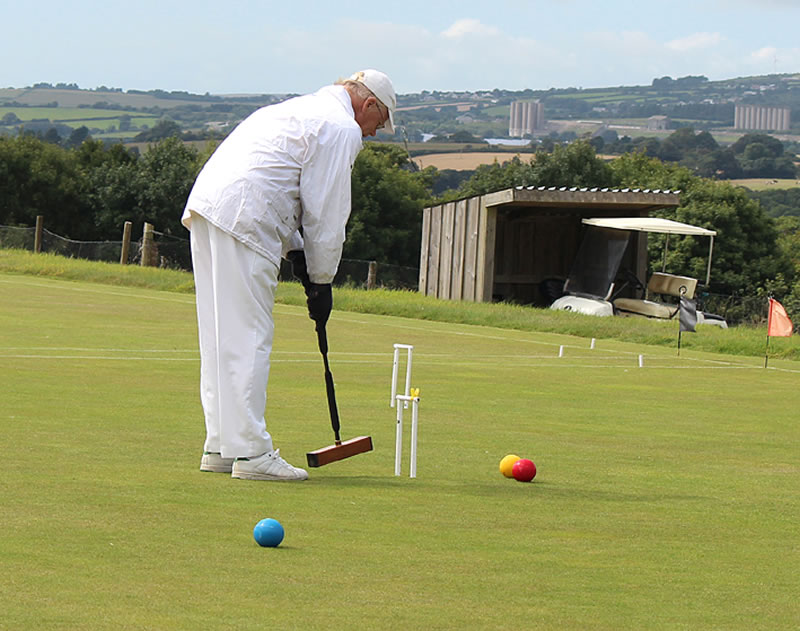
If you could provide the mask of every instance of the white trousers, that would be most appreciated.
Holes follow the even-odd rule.
[[[250,457],[257,456],[273,449],[271,437],[267,430],[264,416],[274,328],[273,310],[279,267],[196,214],[192,214],[191,229],[191,245],[194,273],[201,362],[201,401],[205,418],[206,432],[205,451],[219,453],[225,458]]]

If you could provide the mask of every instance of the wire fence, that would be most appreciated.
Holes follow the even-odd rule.
[[[369,282],[371,262],[373,267],[375,287],[412,290],[418,290],[419,269],[354,259],[342,259],[333,285],[366,288]],[[722,316],[729,325],[747,324],[752,325],[764,324],[767,317],[767,301],[761,296],[750,297],[705,293],[698,297],[698,308],[706,312]],[[43,229],[42,234],[41,251],[73,258],[120,263],[123,241],[79,241],[65,238]],[[153,234],[159,267],[192,271],[190,240],[155,231]],[[0,248],[35,250],[35,227],[0,226]],[[127,264],[141,264],[143,249],[143,241],[131,242]],[[292,280],[291,268],[287,261],[283,261],[279,278],[283,280]]]
[[[71,258],[130,264],[141,264],[143,249],[143,240],[131,242],[127,261],[121,261],[123,241],[81,241],[69,239],[50,232],[45,227],[42,231],[41,252],[56,254]],[[414,290],[418,289],[419,269],[415,268],[355,259],[342,259],[334,281],[335,286],[367,287],[370,276],[370,264],[374,268],[374,287]],[[159,267],[192,271],[190,244],[189,240],[153,230],[154,246]],[[0,248],[13,249],[35,250],[35,227],[0,226]],[[292,280],[291,268],[287,261],[282,261],[280,279]]]

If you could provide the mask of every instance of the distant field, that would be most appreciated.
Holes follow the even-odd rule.
[[[159,121],[159,117],[137,112],[120,110],[68,107],[16,107],[0,106],[0,119],[11,113],[24,122],[30,122],[36,120],[48,120],[54,123],[64,124],[74,128],[83,126],[96,129],[105,130],[112,126],[119,127],[121,117],[126,115],[131,118],[133,126],[138,127],[146,126],[151,127]]]
[[[427,142],[413,142],[408,144],[408,149],[412,156],[423,153],[429,154],[438,153],[447,153],[464,151],[475,147],[475,144],[470,145],[466,143],[436,142],[431,140]],[[478,146],[487,146],[482,143]]]
[[[649,100],[668,100],[673,97],[666,95],[656,95],[652,93],[644,95],[639,92],[635,92],[612,90],[583,90],[578,92],[553,95],[548,98],[555,99],[579,99],[590,103],[614,101],[639,100],[646,98]]]
[[[134,94],[112,91],[107,92],[99,91],[55,89],[0,89],[0,103],[13,101],[24,104],[33,106],[56,102],[63,108],[75,107],[79,105],[91,105],[101,102],[105,102],[132,108],[169,107],[199,103],[194,100],[164,99],[150,94]]]
[[[20,120],[27,121],[38,119],[47,119],[60,122],[75,120],[81,120],[105,118],[117,118],[126,115],[136,118],[148,117],[149,115],[136,112],[108,109],[57,107],[16,107],[0,106],[0,118],[9,113],[15,114]]]
[[[492,164],[495,160],[501,164],[510,160],[516,155],[520,155],[523,160],[529,160],[532,154],[503,152],[474,152],[470,153],[443,153],[423,155],[415,157],[414,161],[423,168],[432,166],[440,170],[446,169],[459,170],[473,170],[483,164]]]
[[[731,183],[736,186],[741,186],[754,191],[759,191],[779,189],[797,188],[800,187],[800,179],[783,179],[761,178],[755,178],[751,179],[745,179],[731,180]]]
[[[496,106],[487,107],[481,110],[486,116],[493,117],[498,117],[509,116],[510,110],[510,105],[498,105]]]

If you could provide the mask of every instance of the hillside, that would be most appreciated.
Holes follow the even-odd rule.
[[[175,121],[182,131],[207,136],[217,135],[246,116],[256,108],[286,99],[286,94],[260,95],[195,95],[183,92],[167,92],[160,90],[145,92],[132,90],[127,92],[105,88],[91,90],[63,87],[38,86],[21,89],[10,88],[0,89],[0,133],[14,133],[21,127],[43,133],[54,127],[62,137],[68,136],[70,131],[85,126],[94,138],[132,142],[138,134],[151,129],[161,120]]]
[[[666,137],[670,130],[647,130],[649,116],[662,115],[670,117],[672,128],[688,125],[710,131],[721,145],[734,142],[742,133],[733,129],[734,106],[738,103],[790,108],[793,123],[790,133],[778,136],[784,142],[800,142],[800,73],[736,78],[720,81],[707,81],[705,77],[657,78],[648,86],[623,86],[588,89],[578,88],[512,91],[499,89],[477,92],[427,92],[399,95],[397,119],[400,128],[393,141],[418,142],[435,135],[446,137],[457,132],[472,134],[480,143],[483,138],[502,138],[507,136],[510,103],[516,100],[539,100],[544,104],[547,126],[536,134],[568,140],[576,136],[611,131],[618,135]],[[175,122],[183,132],[190,132],[195,137],[218,137],[257,107],[285,99],[288,95],[280,93],[248,95],[200,95],[183,92],[121,90],[111,88],[81,89],[73,84],[37,84],[33,87],[0,89],[0,133],[16,133],[20,126],[43,133],[54,126],[63,138],[73,129],[86,126],[93,137],[115,140],[131,141],[163,119]]]

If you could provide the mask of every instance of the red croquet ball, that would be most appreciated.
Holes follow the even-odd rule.
[[[536,465],[529,459],[524,458],[519,460],[513,465],[512,472],[514,478],[519,481],[524,482],[529,482],[536,476]]]

